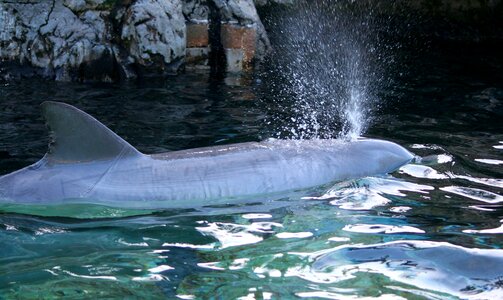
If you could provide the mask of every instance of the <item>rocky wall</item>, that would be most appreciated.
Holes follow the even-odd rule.
[[[36,76],[63,81],[79,80],[114,81],[149,76],[161,76],[174,73],[184,69],[213,69],[217,71],[238,72],[250,69],[264,58],[272,47],[256,8],[262,12],[280,9],[285,5],[292,6],[301,1],[313,1],[336,2],[353,0],[0,0],[0,79],[7,79]],[[473,40],[488,38],[503,38],[503,0],[360,0],[368,2],[368,9],[386,15],[400,15],[404,24],[411,25],[410,19],[414,17],[421,19],[421,30],[444,39]]]
[[[268,39],[252,0],[5,0],[0,3],[0,78],[5,79],[36,76],[63,81],[82,80],[112,81],[135,78],[139,76],[160,76],[178,71],[186,66],[209,67],[208,59],[211,52],[221,52],[223,68],[232,72],[250,68],[256,60],[262,59],[270,47]]]

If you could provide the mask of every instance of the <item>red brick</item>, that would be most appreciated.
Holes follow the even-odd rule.
[[[208,26],[208,24],[195,24],[189,23],[186,27],[186,45],[188,48],[199,47],[207,47],[209,43]]]
[[[247,70],[250,66],[255,54],[256,36],[256,31],[255,27],[242,26],[231,24],[222,24],[221,31],[221,38],[222,46],[226,49],[239,49],[243,50],[243,68]]]

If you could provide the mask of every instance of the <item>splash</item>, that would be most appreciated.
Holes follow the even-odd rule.
[[[343,110],[343,121],[344,119],[343,127],[341,133],[341,137],[348,137],[351,141],[355,139],[363,133],[366,123],[369,118],[362,109],[365,104],[365,99],[362,94],[357,88],[353,87],[350,91],[350,95],[348,101],[344,105]]]
[[[381,104],[379,93],[392,82],[389,70],[395,63],[394,50],[400,45],[391,38],[395,33],[389,19],[384,20],[379,14],[379,10],[368,1],[357,1],[313,0],[299,1],[291,7],[280,12],[271,12],[266,18],[267,28],[272,28],[271,37],[274,49],[268,68],[263,77],[269,81],[273,91],[269,97],[270,115],[268,122],[276,131],[275,136],[301,139],[308,138],[333,138],[354,139],[366,132]]]

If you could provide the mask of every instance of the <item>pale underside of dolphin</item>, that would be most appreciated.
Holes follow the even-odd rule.
[[[389,173],[412,160],[414,156],[404,148],[392,142],[372,139],[364,139],[348,142],[335,139],[297,140],[271,140],[170,152],[150,155],[141,153],[101,123],[86,113],[68,104],[53,102],[44,102],[41,107],[52,137],[48,152],[38,163],[0,177],[0,203],[25,204],[49,204],[86,203],[125,208],[188,208],[205,206],[217,203],[231,203],[247,197],[283,192],[318,186],[337,181]]]

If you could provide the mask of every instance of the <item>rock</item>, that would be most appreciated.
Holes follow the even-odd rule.
[[[70,9],[71,10],[76,13],[81,12],[88,10],[97,10],[101,8],[105,8],[107,7],[106,2],[106,0],[63,0],[63,5]]]
[[[114,10],[111,1],[99,0],[55,0],[51,1],[33,1],[0,3],[0,23],[2,30],[0,34],[0,57],[2,64],[10,74],[2,73],[2,77],[20,77],[38,74],[48,78],[65,81],[89,79],[107,81],[118,77],[131,78],[137,77],[130,66],[136,64],[163,71],[169,63],[184,56],[185,44],[185,25],[179,1],[137,1],[133,4]],[[118,17],[122,21],[119,35],[114,31],[113,20],[120,11],[124,14]],[[26,73],[27,65],[40,71]],[[19,72],[13,72],[16,65],[20,66]],[[128,1],[124,0],[120,3],[128,5]]]
[[[61,1],[48,2],[48,1],[36,2],[12,3],[0,4],[0,22],[7,24],[8,30],[4,31],[0,39],[2,50],[0,57],[4,60],[13,60],[22,65],[29,65],[41,69],[44,76],[58,80],[67,81],[76,78],[79,69],[83,63],[90,63],[112,53],[108,41],[110,37],[105,21],[109,13],[105,11],[87,11],[81,14],[77,15]],[[85,77],[93,77],[97,74],[84,73]],[[99,76],[109,76],[109,74],[99,74]]]
[[[136,63],[147,70],[159,72],[172,71],[178,68],[169,65],[185,56],[185,21],[182,11],[182,4],[178,1],[152,0],[139,0],[129,7],[125,13],[121,35],[122,44],[126,50]]]
[[[12,8],[6,6],[0,5],[0,28],[3,28],[0,31],[0,58],[3,60],[13,60],[21,56],[21,46],[20,44],[26,34],[26,30],[20,26],[19,27],[18,21],[14,13]]]
[[[255,5],[258,6],[264,6],[272,4],[280,4],[285,5],[294,4],[296,0],[254,0]]]
[[[228,47],[229,56],[240,57],[239,64],[235,64],[237,70],[263,58],[271,47],[264,28],[255,8],[253,0],[48,0],[44,1],[30,0],[0,2],[0,78],[9,78],[39,76],[62,81],[75,80],[92,80],[107,81],[121,79],[128,79],[152,74],[161,75],[177,71],[184,62],[201,62],[207,67],[211,52],[220,39],[239,41],[241,46]],[[218,26],[210,26],[210,22],[218,22]],[[209,32],[213,29],[218,29],[212,36]]]
[[[183,0],[183,14],[188,21],[192,23],[207,23],[209,19],[210,8],[209,7],[208,0]]]
[[[219,10],[221,15],[222,21],[227,22],[237,22],[241,25],[250,25],[256,23],[259,18],[256,10],[252,0],[213,0],[216,6]]]
[[[37,42],[43,49],[47,50],[48,57],[43,57],[50,60],[49,66],[55,71],[57,80],[72,80],[71,73],[78,69],[84,62],[90,62],[98,60],[104,55],[110,55],[110,45],[108,42],[110,36],[107,30],[104,19],[108,16],[108,12],[87,11],[79,16],[75,15],[71,10],[60,3],[55,3],[46,24],[40,27]],[[48,60],[38,63],[38,67],[44,67]]]

